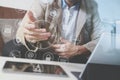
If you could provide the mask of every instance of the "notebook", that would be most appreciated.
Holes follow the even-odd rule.
[[[120,75],[119,77],[120,71],[120,53],[119,55],[120,51],[120,44],[119,39],[120,41],[120,35],[118,34],[108,33],[104,33],[101,37],[99,42],[91,55],[84,68],[84,69],[79,76],[79,80],[120,80]]]

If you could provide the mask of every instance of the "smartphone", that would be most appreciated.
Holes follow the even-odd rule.
[[[39,75],[37,74],[42,75],[43,75],[47,76],[45,75],[49,76],[47,75],[53,76],[64,77],[68,77],[68,76],[62,67],[59,65],[46,64],[34,63],[21,62],[11,61],[6,61],[5,65],[3,67],[3,72],[12,73],[16,73],[14,74],[18,73],[17,74],[23,73],[21,74],[25,73],[23,74],[32,74]]]

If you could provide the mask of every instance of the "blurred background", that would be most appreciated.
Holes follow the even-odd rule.
[[[100,16],[102,19],[118,19],[116,20],[120,19],[120,15],[119,17],[120,13],[120,9],[119,11],[120,5],[120,0],[96,0],[98,4],[99,8]],[[16,0],[0,0],[0,6],[6,6],[22,9],[29,9],[30,5],[32,4],[33,0],[18,0],[20,1]]]
[[[99,7],[99,11],[101,19],[110,19],[119,20],[120,18],[120,8],[119,10],[120,6],[120,0],[96,0],[98,4]]]
[[[10,40],[13,38],[10,36],[15,36],[15,34],[17,30],[19,24],[23,18],[27,10],[29,10],[34,0],[0,0],[0,54],[1,56],[1,51],[3,47],[2,47],[6,41],[4,40]],[[97,4],[98,4],[98,8],[99,14],[103,24],[104,24],[104,26],[106,30],[106,32],[110,32],[115,30],[116,27],[116,32],[119,33],[120,33],[120,9],[119,11],[120,5],[120,0],[96,0]],[[7,38],[6,36],[7,34]]]
[[[101,19],[104,24],[107,31],[111,31],[116,24],[116,32],[119,33],[120,33],[120,9],[119,11],[120,5],[120,0],[96,0],[98,4],[98,8]]]
[[[96,1],[98,4],[98,8],[100,16],[101,19],[104,24],[107,31],[111,31],[112,27],[111,27],[113,23],[118,23],[116,24],[117,28],[116,26],[117,30],[117,33],[120,33],[119,30],[120,32],[120,9],[119,11],[120,5],[120,0],[96,0]],[[0,6],[5,6],[9,7],[16,8],[24,10],[26,10],[30,8],[30,6],[34,0],[18,0],[20,1],[16,0],[0,0]],[[19,11],[20,13],[20,10]]]

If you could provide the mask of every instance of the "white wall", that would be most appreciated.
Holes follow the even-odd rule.
[[[26,10],[30,8],[30,4],[31,5],[33,0],[0,0],[0,6],[10,7],[15,8],[22,9]]]
[[[120,19],[120,0],[96,0],[98,3],[100,15],[101,19],[112,19],[116,20]]]
[[[115,22],[116,24],[116,32],[120,34],[120,0],[96,0],[98,4],[98,7],[100,8],[98,8],[100,16],[104,24],[107,31],[111,31],[112,29],[112,23]]]

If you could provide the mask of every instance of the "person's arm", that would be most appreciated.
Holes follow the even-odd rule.
[[[81,54],[89,52],[89,50],[85,47],[82,45],[76,45],[76,47],[77,51],[75,55],[81,55]]]
[[[62,44],[57,44],[53,45],[53,47],[59,56],[66,58],[69,58],[77,55],[81,55],[81,54],[89,52],[89,50],[83,46],[81,45],[77,45],[73,44],[67,40],[66,40],[62,38],[61,40]],[[86,55],[87,55],[87,54],[86,53]]]
[[[92,10],[91,7],[87,9],[89,9],[89,12],[91,8],[92,13],[91,11],[92,16],[91,18],[92,22],[91,20],[93,27],[92,25],[93,29],[91,36],[91,41],[83,45],[83,46],[91,52],[93,51],[100,38],[101,34],[104,33],[104,26],[101,21],[99,16],[97,4],[94,0],[87,1],[90,2],[86,4],[90,5],[91,3],[92,7]]]
[[[32,20],[28,17],[29,12],[31,11],[36,19],[36,20],[39,19],[43,19],[45,14],[44,13],[44,8],[42,8],[46,5],[41,3],[43,2],[40,2],[43,0],[39,1],[41,0],[35,0],[31,8],[29,9],[31,10],[28,10],[20,25],[17,31],[16,37],[23,45],[28,46],[26,45],[25,34],[24,34],[26,23],[28,23]],[[33,21],[34,21],[34,20],[33,19]]]

